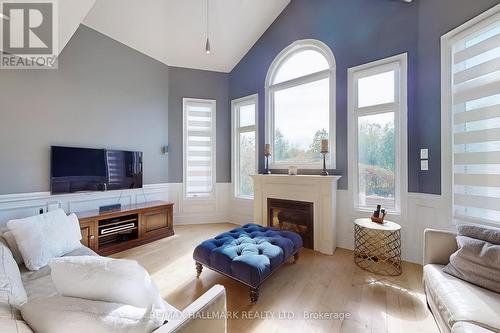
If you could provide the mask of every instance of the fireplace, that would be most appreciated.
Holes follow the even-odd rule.
[[[303,241],[304,248],[314,249],[314,236],[313,227],[314,223],[313,208],[313,203],[301,201],[267,198],[268,216],[268,226],[283,230],[293,231],[299,234]]]

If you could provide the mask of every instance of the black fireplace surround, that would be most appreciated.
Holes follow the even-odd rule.
[[[302,239],[304,248],[314,249],[313,210],[313,203],[309,202],[269,198],[267,199],[268,221],[268,226],[281,230],[286,230],[298,233]]]

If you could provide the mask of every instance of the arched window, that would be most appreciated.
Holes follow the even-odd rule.
[[[301,40],[293,43],[282,51],[275,59],[269,69],[266,79],[266,142],[272,144],[271,168],[286,168],[292,164],[301,168],[321,168],[322,158],[320,151],[320,144],[322,139],[329,139],[329,153],[327,157],[328,168],[335,168],[335,57],[327,45],[317,40]]]

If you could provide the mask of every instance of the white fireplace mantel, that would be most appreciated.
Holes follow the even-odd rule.
[[[268,214],[267,199],[270,198],[308,202],[313,202],[314,240],[314,250],[325,254],[332,255],[336,248],[336,199],[337,183],[341,176],[299,175],[290,176],[288,175],[272,174],[270,175],[252,175],[254,183],[254,223],[267,226],[268,222]]]

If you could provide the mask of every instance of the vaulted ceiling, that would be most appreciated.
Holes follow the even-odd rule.
[[[206,0],[98,0],[82,23],[120,42],[168,65],[224,72],[230,72],[288,4],[291,0],[209,0],[209,11],[211,55],[205,54],[206,29]]]

